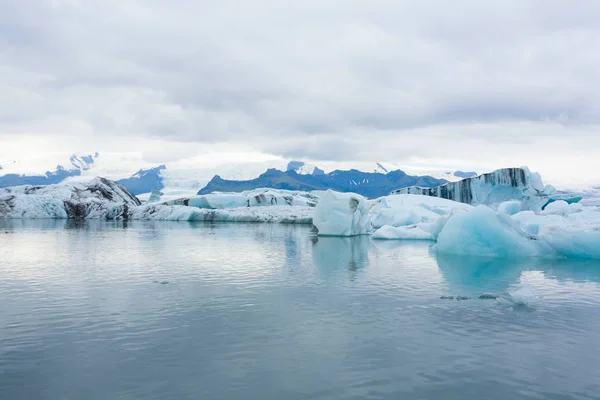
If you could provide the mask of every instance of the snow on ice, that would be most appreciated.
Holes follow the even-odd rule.
[[[312,220],[313,207],[310,207],[316,197],[312,195],[299,195],[297,201],[294,194],[275,191],[267,192],[258,190],[255,194],[252,201],[248,202],[250,194],[242,195],[223,194],[212,196],[207,204],[198,204],[199,207],[189,206],[191,199],[184,199],[180,201],[167,203],[149,202],[144,205],[124,187],[115,182],[102,178],[97,178],[85,183],[60,184],[44,186],[22,186],[0,189],[0,218],[27,219],[42,219],[46,218],[57,219],[102,219],[195,221],[228,222],[273,222],[310,224]],[[236,206],[241,204],[245,206],[235,208],[225,209],[227,205]],[[286,203],[285,198],[291,198],[288,204],[299,204],[293,208]],[[159,193],[156,193],[152,201],[158,201]],[[255,207],[259,205],[268,205],[268,207]],[[238,203],[231,200],[238,197]],[[196,202],[202,199],[194,198]]]

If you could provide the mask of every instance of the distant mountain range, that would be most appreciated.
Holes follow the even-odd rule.
[[[435,187],[447,182],[477,175],[473,172],[438,172],[434,177],[415,171],[409,175],[402,170],[399,165],[379,163],[368,172],[355,169],[347,170],[338,170],[328,173],[314,165],[307,164],[301,161],[291,161],[286,165],[280,162],[264,165],[262,171],[267,171],[259,175],[259,165],[240,163],[220,168],[214,168],[212,174],[200,169],[170,169],[165,165],[140,169],[128,178],[122,178],[127,172],[128,160],[109,159],[109,163],[103,158],[100,163],[98,153],[91,155],[79,156],[73,155],[64,163],[44,173],[18,173],[24,169],[20,162],[3,162],[0,168],[0,187],[27,185],[43,186],[68,181],[83,181],[99,175],[108,176],[127,188],[135,195],[147,194],[154,190],[166,190],[170,195],[188,196],[193,193],[206,194],[216,191],[237,192],[262,187],[304,191],[332,189],[337,191],[358,193],[370,198],[386,195],[393,190],[409,186]]]
[[[411,186],[434,187],[449,182],[444,179],[438,179],[428,176],[410,176],[400,170],[392,171],[385,174],[373,172],[369,173],[356,170],[343,171],[337,170],[327,174],[321,172],[309,174],[299,174],[292,168],[285,171],[270,169],[255,179],[243,181],[225,180],[217,175],[202,189],[197,193],[201,195],[216,192],[239,192],[256,188],[269,188],[305,191],[330,189],[342,192],[354,192],[369,198],[374,198],[384,196],[396,189]]]
[[[129,178],[119,180],[116,182],[127,188],[132,194],[137,195],[151,192],[153,190],[160,190],[164,188],[163,178],[160,171],[166,170],[166,165],[161,165],[157,167],[149,169],[141,169]]]
[[[35,175],[29,175],[13,173],[10,173],[0,176],[0,188],[13,186],[28,185],[42,186],[59,183],[68,178],[81,175],[83,171],[87,171],[98,156],[98,152],[93,155],[87,155],[79,157],[75,155],[70,156],[69,161],[71,165],[66,168],[62,165],[57,165],[56,169],[52,171],[47,171],[43,174]],[[1,166],[0,170],[4,170]]]

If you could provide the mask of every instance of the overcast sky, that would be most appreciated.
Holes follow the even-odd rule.
[[[528,165],[551,181],[600,184],[600,1],[516,0],[491,1],[473,0],[306,0],[298,1],[252,0],[25,0],[0,0],[0,160],[50,152],[137,151],[149,162],[169,162],[209,153],[264,154],[316,161],[382,161],[403,163],[418,162],[465,169],[484,169]]]

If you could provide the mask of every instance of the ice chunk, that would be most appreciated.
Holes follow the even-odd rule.
[[[242,207],[254,207],[286,205],[289,206],[315,206],[318,200],[318,196],[305,192],[300,192],[280,190],[260,189],[238,193],[229,193],[217,192],[209,194],[190,197],[186,205],[199,208],[212,209],[226,209]]]
[[[534,301],[536,297],[530,286],[524,286],[517,289],[513,290],[509,292],[510,298],[514,305],[523,305],[527,306],[533,301]]]
[[[313,207],[303,206],[242,207],[229,209],[203,209],[183,205],[190,200],[173,201],[171,205],[163,203],[149,203],[141,206],[139,200],[123,187],[116,183],[105,179],[99,178],[86,183],[49,185],[44,187],[36,186],[25,186],[0,189],[0,218],[21,219],[33,218],[72,219],[136,220],[198,221],[221,222],[270,222],[312,224]]]
[[[151,203],[159,202],[164,193],[159,190],[155,190],[157,189],[153,190],[152,191],[149,197],[148,202]]]
[[[315,210],[313,220],[313,224],[318,231],[318,235],[329,236],[352,236],[366,234],[370,233],[371,227],[369,212],[365,198],[359,195],[350,193],[340,193],[329,190],[323,193]]]
[[[567,258],[580,259],[600,259],[600,230],[592,230],[554,229],[552,232],[546,233],[543,237],[555,250],[559,254]]]
[[[541,213],[543,215],[562,215],[564,216],[569,214],[571,209],[567,202],[563,200],[559,200],[548,204]]]
[[[442,254],[469,255],[500,257],[535,256],[540,256],[553,252],[546,244],[527,235],[506,215],[498,213],[486,206],[479,206],[469,211],[454,215],[448,220],[437,238],[437,243],[434,247],[435,251]]]
[[[386,225],[395,227],[411,225],[422,223],[433,223],[441,216],[447,215],[456,210],[470,210],[471,206],[461,203],[449,200],[425,196],[413,195],[393,195],[377,199],[371,210],[371,219],[373,227],[377,229]]]
[[[424,230],[418,225],[394,227],[387,225],[382,227],[373,233],[373,239],[388,240],[433,240],[433,236],[431,232]]]
[[[207,194],[209,195],[196,196],[189,198],[188,206],[206,209],[222,209],[244,207],[249,207],[249,200],[246,195],[238,194]]]
[[[129,210],[128,219],[137,220],[156,220],[179,221],[227,222],[251,222],[301,224],[312,224],[312,216],[314,208],[308,207],[294,207],[284,206],[262,207],[246,207],[227,209],[218,209],[214,210],[178,205],[172,206],[155,204],[138,207]]]
[[[503,213],[509,215],[513,215],[518,213],[521,212],[521,202],[519,201],[507,201],[505,202],[500,204],[498,208],[498,212]]]
[[[68,218],[81,219],[85,218],[96,219],[105,219],[120,215],[127,209],[141,205],[140,201],[126,189],[117,183],[103,178],[96,178],[84,184],[60,184],[44,186],[20,186],[0,189],[0,217],[9,218],[50,218],[57,219]]]

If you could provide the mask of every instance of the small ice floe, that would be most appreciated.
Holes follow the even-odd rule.
[[[509,296],[515,305],[523,305],[527,306],[537,298],[530,286],[525,286],[509,292]]]
[[[485,292],[485,293],[480,294],[478,298],[484,300],[495,300],[500,296],[494,293]]]
[[[514,308],[512,309],[527,310],[532,311],[534,309],[531,306],[537,298],[531,288],[527,286],[525,286],[509,291],[507,295],[498,296],[496,300],[496,304],[500,306]]]

